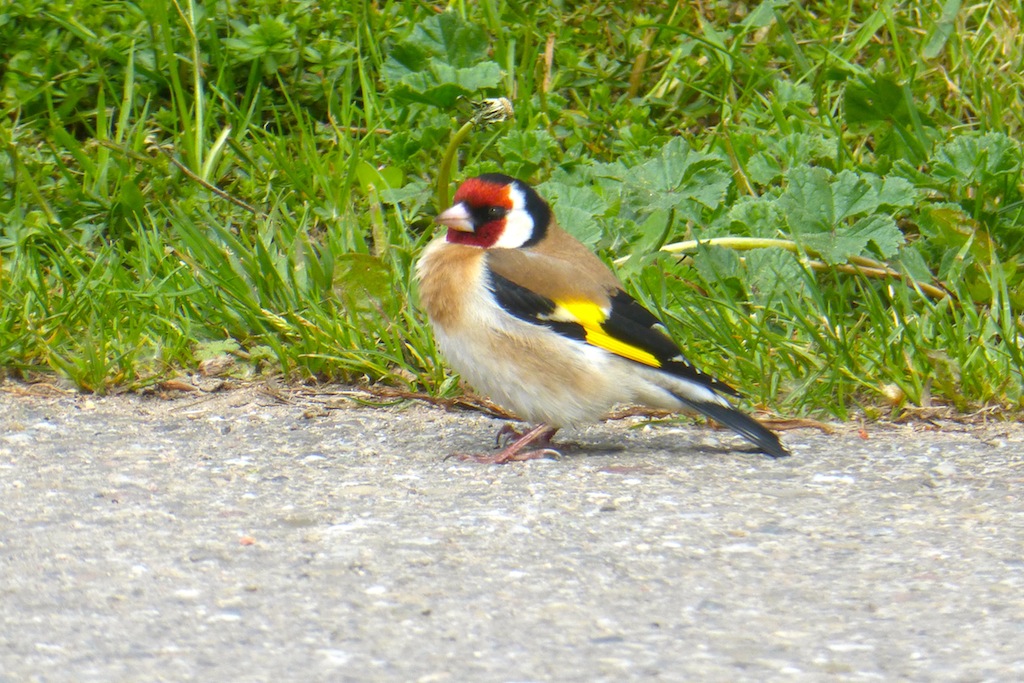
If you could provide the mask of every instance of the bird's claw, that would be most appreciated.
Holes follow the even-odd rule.
[[[506,464],[510,462],[520,462],[539,459],[558,459],[562,456],[557,450],[547,448],[528,451],[511,452],[507,449],[495,454],[478,454],[456,453],[446,456],[444,460],[455,459],[465,462],[473,462],[481,464]]]
[[[444,459],[455,458],[460,460],[488,464],[498,464],[548,458],[557,459],[562,455],[556,450],[549,447],[552,443],[551,438],[556,432],[558,428],[552,428],[542,424],[523,434],[518,433],[510,424],[506,424],[499,430],[497,439],[499,447],[503,436],[515,435],[515,440],[496,454],[451,454]],[[522,449],[532,445],[540,447],[527,451]]]
[[[518,431],[511,423],[505,423],[498,431],[496,435],[495,444],[496,448],[508,446],[510,441],[513,443],[525,437],[526,433]],[[550,428],[541,433],[540,436],[534,439],[533,443],[547,448],[549,446],[553,445],[553,438],[558,429]]]

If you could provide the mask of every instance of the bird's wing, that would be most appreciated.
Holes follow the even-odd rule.
[[[619,286],[608,286],[608,279],[601,273],[599,278],[589,277],[587,272],[567,273],[563,268],[552,272],[543,264],[534,264],[533,273],[524,273],[521,266],[512,278],[503,259],[489,259],[490,287],[498,304],[510,314],[522,320],[549,328],[567,337],[598,347],[616,355],[732,396],[740,396],[736,389],[700,371],[687,360],[673,340],[662,330],[660,321]]]

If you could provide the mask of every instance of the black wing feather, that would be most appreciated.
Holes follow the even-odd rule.
[[[623,290],[619,290],[611,298],[612,304],[610,316],[601,327],[609,334],[654,355],[659,361],[659,369],[676,376],[708,387],[717,391],[736,397],[741,397],[740,393],[727,384],[699,370],[685,358],[677,344],[660,329],[661,323],[656,317]]]
[[[490,272],[491,284],[490,288],[501,307],[516,317],[528,322],[547,327],[566,337],[580,341],[586,341],[586,331],[582,324],[544,319],[554,312],[557,306],[552,300],[517,284],[495,272]]]
[[[736,432],[754,444],[764,453],[774,458],[786,457],[790,455],[789,451],[783,446],[778,436],[753,418],[748,415],[729,406],[715,403],[691,401],[676,394],[676,398],[688,406]]]
[[[679,348],[669,336],[659,329],[660,321],[652,314],[623,290],[617,290],[611,298],[611,309],[608,318],[600,325],[606,334],[654,356],[657,360],[659,369],[673,375],[729,395],[739,397],[739,393],[730,386],[699,370],[686,359]],[[555,312],[557,304],[552,300],[491,271],[491,289],[499,305],[514,316],[531,323],[545,326],[569,338],[581,341],[586,341],[586,330],[582,324],[551,320],[547,317]]]

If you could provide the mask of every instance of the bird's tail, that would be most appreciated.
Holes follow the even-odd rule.
[[[782,444],[778,436],[750,416],[726,404],[707,401],[697,401],[685,398],[674,392],[676,398],[691,408],[701,413],[734,431],[757,446],[764,453],[774,458],[785,457],[791,455]]]

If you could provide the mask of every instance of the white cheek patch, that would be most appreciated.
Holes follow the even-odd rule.
[[[533,236],[535,228],[533,218],[526,209],[526,203],[524,193],[514,184],[509,186],[508,192],[513,206],[505,218],[505,228],[492,247],[513,249],[520,247],[529,241]]]

